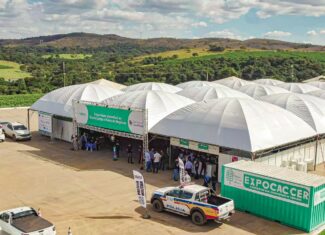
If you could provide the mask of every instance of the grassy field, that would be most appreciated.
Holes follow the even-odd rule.
[[[147,57],[159,57],[159,56],[163,58],[172,57],[173,55],[177,55],[178,59],[185,59],[193,57],[193,53],[197,53],[199,57],[201,56],[205,56],[219,54],[223,54],[221,53],[212,52],[208,51],[208,48],[193,48],[191,49],[186,49],[174,50],[158,53],[148,55],[137,57],[133,60],[138,61],[139,61]]]
[[[222,58],[235,60],[246,59],[249,57],[258,58],[272,57],[293,58],[306,58],[321,62],[321,63],[325,63],[325,52],[311,52],[289,51],[266,51],[262,50],[264,51],[226,51],[223,53],[212,53],[205,55],[200,55],[199,53],[199,56],[195,57],[184,58],[183,60],[168,60],[163,63],[177,63],[186,60],[192,61],[199,60],[218,58]]]
[[[72,60],[80,60],[91,57],[93,56],[90,54],[52,54],[50,55],[43,55],[42,58],[51,58],[49,57],[58,58]]]
[[[32,104],[42,96],[44,95],[42,94],[24,94],[20,95],[0,95],[0,108],[9,107],[20,107],[29,106]]]
[[[31,74],[20,70],[20,64],[14,62],[8,61],[0,60],[0,78],[3,78],[7,80],[15,80],[28,77],[31,77]]]

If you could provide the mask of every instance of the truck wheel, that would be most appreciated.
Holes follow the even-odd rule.
[[[152,204],[154,211],[158,212],[162,212],[163,210],[164,209],[163,204],[160,200],[156,199],[155,199]]]
[[[204,215],[200,212],[198,211],[196,211],[192,213],[191,217],[192,221],[195,225],[199,225],[200,226],[205,224],[206,223],[206,219]]]

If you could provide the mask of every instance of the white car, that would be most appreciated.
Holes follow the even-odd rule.
[[[154,210],[158,212],[167,211],[185,216],[190,216],[194,224],[199,225],[203,225],[209,220],[213,220],[218,221],[222,220],[229,219],[234,212],[234,204],[233,200],[220,196],[215,195],[212,190],[206,187],[198,185],[186,185],[188,186],[176,187],[167,187],[156,190],[153,194],[151,198],[151,203]]]
[[[2,128],[2,126],[0,123],[0,142],[4,142],[5,140],[5,135]]]
[[[3,231],[11,235],[56,235],[56,229],[54,225],[48,221],[39,216],[36,211],[32,208],[28,207],[21,207],[19,208],[11,209],[4,211],[0,212],[0,231]]]
[[[17,140],[28,140],[32,139],[31,134],[27,127],[20,123],[16,122],[8,122],[7,124],[3,126],[3,130],[5,134],[6,135],[12,138],[16,141]]]

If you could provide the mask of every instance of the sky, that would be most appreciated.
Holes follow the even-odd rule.
[[[122,36],[136,38],[171,37],[176,38],[194,38],[215,37],[230,38],[242,40],[253,38],[262,38],[277,39],[287,41],[325,45],[325,0],[0,0],[0,38],[4,39],[15,38],[22,38],[63,33],[82,32],[104,34],[116,34]]]

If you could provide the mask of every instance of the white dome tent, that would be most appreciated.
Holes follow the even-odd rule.
[[[87,84],[74,85],[61,88],[55,90],[45,95],[38,100],[31,106],[30,110],[38,111],[39,115],[39,129],[42,134],[50,136],[53,138],[59,139],[67,141],[71,141],[71,137],[73,133],[73,126],[72,122],[73,114],[73,106],[72,108],[73,101],[78,101],[99,102],[115,95],[122,94],[122,91],[110,88],[97,84],[91,84],[87,83]],[[44,131],[42,126],[40,124],[44,120],[48,120],[44,122],[49,124],[47,131]]]
[[[141,83],[129,86],[123,89],[121,89],[125,92],[139,91],[154,90],[163,91],[173,93],[175,93],[181,90],[181,88],[168,84],[164,83],[154,82],[149,82],[145,83]]]
[[[183,138],[245,151],[250,152],[254,152],[270,148],[314,136],[316,135],[315,131],[306,123],[291,113],[276,106],[263,102],[251,99],[235,98],[221,98],[223,99],[212,100],[196,103],[185,107],[167,116],[152,128],[152,133]]]
[[[317,90],[315,91],[307,92],[306,94],[310,95],[323,99],[325,99],[325,90]]]
[[[306,83],[306,84],[314,86],[320,89],[325,90],[325,82],[323,81],[316,81],[314,82],[310,82]]]
[[[31,106],[31,110],[33,110],[48,113],[59,116],[72,118],[73,116],[72,104],[73,100],[80,101],[98,102],[116,95],[122,94],[122,91],[111,88],[105,87],[101,85],[97,84],[91,84],[87,84],[73,85],[57,89],[45,95],[38,100]]]
[[[252,81],[255,83],[263,85],[270,85],[275,86],[281,84],[285,83],[284,82],[279,80],[274,79],[270,79],[270,78],[268,79],[259,79]]]
[[[162,119],[169,114],[181,108],[190,104],[194,103],[194,101],[185,97],[172,93],[160,91],[147,91],[136,91],[130,92],[107,99],[100,103],[108,105],[115,106],[121,106],[133,108],[148,109],[148,130],[150,131],[151,127],[153,126]]]
[[[251,82],[244,80],[234,76],[232,76],[230,77],[214,81],[212,82],[217,83],[226,86],[233,89],[237,89],[241,87],[242,86],[250,84]]]
[[[221,84],[212,83],[214,82],[204,81],[189,81],[187,82],[181,83],[177,85],[176,86],[182,89],[186,89],[196,87],[216,87],[220,85]]]
[[[229,97],[235,97],[250,98],[248,95],[224,86],[219,84],[215,84],[218,86],[212,87],[208,86],[200,87],[194,87],[185,89],[177,93],[178,94],[191,99],[197,102],[214,99]]]
[[[89,83],[90,84],[96,84],[110,88],[117,89],[117,90],[121,90],[127,87],[125,85],[114,82],[104,79],[100,79]]]
[[[309,85],[305,83],[284,83],[277,85],[277,86],[288,90],[294,93],[301,93],[301,94],[317,90],[319,90],[320,89],[311,85]]]
[[[288,93],[286,94],[277,94],[265,96],[260,98],[259,100],[273,104],[278,106],[291,112],[302,119],[307,123],[319,134],[325,134],[325,100],[309,95],[303,94]]]
[[[269,160],[274,159],[268,164],[280,165],[284,158],[294,157],[297,150],[290,146],[303,142],[307,142],[316,135],[316,132],[305,122],[293,114],[285,110],[274,105],[252,99],[234,98],[222,98],[196,103],[182,108],[169,115],[155,125],[151,130],[152,133],[160,135],[167,136],[219,146],[219,180],[222,165],[233,161],[234,155],[239,160],[244,158]],[[272,150],[279,149],[274,153]],[[283,150],[283,157],[281,154]]]
[[[283,93],[290,93],[290,91],[286,90],[286,89],[274,86],[269,85],[265,85],[257,84],[251,83],[253,84],[246,85],[239,88],[238,91],[239,91],[248,95],[251,97],[256,98],[267,95]]]

